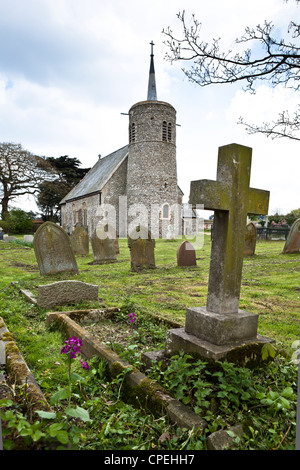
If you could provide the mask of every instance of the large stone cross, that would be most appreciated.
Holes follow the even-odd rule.
[[[188,354],[196,354],[206,359],[218,361],[223,359],[243,365],[254,364],[261,359],[261,350],[264,344],[274,341],[257,334],[258,326],[258,314],[239,310],[239,302],[243,262],[247,214],[267,214],[269,198],[269,192],[249,187],[252,149],[235,144],[219,147],[217,175],[217,181],[203,180],[191,182],[190,202],[193,206],[203,204],[205,209],[214,210],[214,219],[207,302],[206,306],[192,307],[187,308],[184,328],[176,328],[167,331],[165,352],[169,357],[182,351]]]
[[[214,210],[214,218],[207,302],[206,309],[212,312],[224,314],[238,312],[242,272],[247,214],[256,214],[263,215],[268,214],[269,192],[249,187],[252,152],[251,148],[235,144],[231,144],[219,148],[218,158],[217,181],[206,180],[192,181],[191,186],[189,203],[193,205],[203,204],[205,209]]]

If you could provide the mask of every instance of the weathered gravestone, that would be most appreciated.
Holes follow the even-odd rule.
[[[235,144],[219,147],[217,177],[217,181],[203,180],[191,182],[190,202],[194,207],[198,204],[204,204],[204,209],[214,210],[214,218],[207,301],[206,307],[187,308],[185,327],[168,331],[166,338],[166,355],[173,355],[182,350],[188,353],[194,353],[206,359],[217,360],[225,359],[243,364],[260,359],[262,345],[273,340],[257,335],[258,315],[239,309],[239,302],[244,252],[246,223],[247,214],[268,214],[269,191],[249,188],[252,149]]]
[[[110,238],[109,234],[110,232],[106,230],[102,229],[98,227],[93,233],[91,237],[91,244],[93,253],[94,261],[90,264],[99,264],[112,263],[117,261],[116,256],[115,242],[115,238]]]
[[[9,243],[7,242],[15,241],[16,239],[16,237],[14,236],[10,236],[6,234],[4,234],[3,237],[3,241]]]
[[[256,229],[255,225],[251,222],[246,226],[245,237],[245,242],[244,255],[253,255],[255,254],[256,240]]]
[[[180,266],[194,266],[197,264],[196,261],[196,254],[195,250],[193,246],[190,242],[184,240],[178,248],[177,253],[177,265]]]
[[[77,226],[70,236],[71,244],[74,253],[80,255],[87,255],[89,252],[89,237],[87,231],[81,226]]]
[[[300,219],[297,219],[293,224],[291,228],[288,236],[283,250],[283,254],[295,253],[299,253],[300,247]]]
[[[63,305],[70,304],[82,301],[93,300],[97,300],[99,287],[96,285],[88,284],[80,281],[72,280],[68,280],[64,281],[60,281],[45,285],[38,286],[38,297],[37,302],[40,307],[45,308],[49,308],[58,305]]]
[[[77,273],[79,272],[75,257],[71,245],[70,238],[63,228],[56,224],[51,222],[44,222],[38,229],[35,234],[33,244],[36,257],[41,275],[55,274],[61,272],[65,272],[65,271]]]
[[[130,250],[131,270],[136,272],[142,270],[142,269],[155,268],[155,256],[154,252],[155,248],[155,239],[152,239],[150,231],[146,228],[142,226],[138,226],[134,233],[129,234],[128,239],[128,245]]]
[[[27,242],[32,243],[34,238],[34,236],[32,235],[24,235],[23,240],[25,242]]]

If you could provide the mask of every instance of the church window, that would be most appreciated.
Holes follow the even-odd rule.
[[[77,213],[77,217],[78,225],[81,226],[82,226],[83,218],[82,209],[80,208]]]
[[[74,203],[72,206],[72,213],[73,225],[77,224],[76,223],[76,207]]]
[[[129,129],[129,140],[130,144],[131,142],[135,142],[136,132],[136,128],[135,123],[132,123]]]
[[[162,140],[170,142],[172,138],[172,124],[170,123],[166,124],[168,123],[165,121],[163,121],[162,128]]]
[[[165,121],[163,121],[162,128],[162,139],[163,141],[167,141],[167,122]]]
[[[102,194],[103,193],[99,192],[99,205],[101,205],[102,201]]]
[[[171,123],[168,123],[168,140],[170,143],[172,136],[172,127]]]
[[[160,218],[164,219],[168,219],[170,218],[170,214],[169,205],[170,204],[166,203],[162,206],[162,217]]]
[[[87,227],[87,206],[85,202],[83,204],[83,226],[86,227]]]

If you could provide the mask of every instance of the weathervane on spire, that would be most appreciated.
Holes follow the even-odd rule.
[[[148,86],[148,91],[147,100],[152,100],[157,101],[156,85],[155,76],[154,61],[153,56],[154,58],[153,49],[154,44],[152,40],[150,43],[151,47],[151,53],[149,77]]]

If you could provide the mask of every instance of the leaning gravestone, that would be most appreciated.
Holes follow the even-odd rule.
[[[35,234],[33,244],[36,257],[41,275],[55,274],[61,272],[69,271],[70,272],[79,273],[78,267],[76,261],[71,245],[69,236],[61,226],[51,222],[44,222],[38,229]]]
[[[283,250],[283,254],[299,253],[300,247],[300,219],[297,219],[293,224],[291,228],[288,236]]]
[[[131,266],[131,270],[136,272],[142,270],[142,269],[155,268],[155,257],[154,253],[155,245],[155,240],[151,238],[151,233],[144,227],[138,226],[134,236],[129,234],[128,241],[128,245],[130,250]]]
[[[183,242],[182,242],[177,251],[177,265],[180,266],[194,266],[197,264],[196,261],[196,255],[195,250],[193,246],[190,242],[186,241],[185,241]]]
[[[74,254],[85,255],[89,254],[89,237],[87,231],[81,226],[77,226],[70,236],[71,244]]]
[[[38,287],[38,297],[37,302],[40,307],[45,308],[50,308],[56,305],[63,305],[70,304],[82,301],[93,300],[98,300],[98,292],[99,288],[98,285],[94,285],[74,280],[68,280],[66,281],[60,281],[46,285],[42,285]]]
[[[245,244],[244,255],[253,255],[255,254],[256,240],[256,229],[255,225],[251,222],[246,226],[245,239]]]
[[[261,360],[261,349],[264,344],[273,340],[257,335],[258,315],[253,313],[239,310],[239,302],[244,252],[246,224],[247,214],[268,214],[269,192],[249,187],[252,149],[235,144],[219,147],[217,181],[203,180],[191,182],[190,199],[189,203],[193,205],[204,204],[204,209],[214,210],[214,226],[212,242],[207,301],[206,307],[187,308],[185,327],[168,331],[166,338],[166,355],[173,355],[181,351],[198,355],[208,360],[216,361],[225,359],[242,365]]]
[[[91,237],[91,243],[94,260],[91,264],[101,264],[112,263],[117,261],[116,257],[115,240],[114,238],[111,238],[107,235],[105,235],[105,232],[100,230],[101,229],[96,229],[93,233]]]

